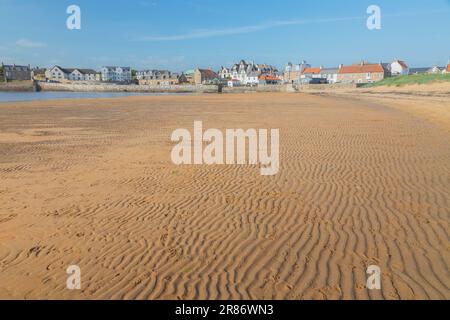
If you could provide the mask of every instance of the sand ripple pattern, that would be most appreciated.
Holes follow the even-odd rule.
[[[138,299],[450,299],[449,244],[450,180],[450,133],[428,121],[375,102],[290,94],[250,95],[165,97],[136,97],[113,100],[27,103],[0,106],[0,298]],[[170,160],[170,133],[177,128],[192,128],[193,120],[201,120],[209,128],[281,128],[281,166],[279,174],[273,177],[261,177],[257,166],[173,166]],[[82,272],[82,291],[66,290],[66,267],[72,264],[80,265]],[[380,266],[382,273],[382,291],[366,290],[366,267],[373,264]]]

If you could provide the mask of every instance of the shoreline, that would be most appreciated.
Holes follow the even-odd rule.
[[[26,92],[56,92],[79,93],[108,93],[177,94],[189,93],[194,94],[206,94],[223,93],[227,94],[240,93],[274,93],[279,92],[292,93],[333,94],[349,94],[354,93],[358,94],[375,95],[379,94],[388,95],[396,95],[426,97],[428,96],[445,97],[450,97],[450,82],[438,82],[426,84],[415,84],[399,86],[377,86],[368,88],[355,84],[341,84],[293,85],[289,84],[275,85],[268,85],[252,87],[224,87],[217,85],[180,85],[158,86],[137,85],[133,84],[126,85],[105,83],[51,83],[35,81],[20,81],[22,82],[0,83],[0,93],[5,92],[13,92],[17,93]]]
[[[175,96],[194,95],[194,93],[156,93],[134,92],[82,92],[60,91],[27,92],[11,92],[0,92],[0,104],[29,102],[48,101],[92,100],[113,99],[117,99],[129,97],[161,96]],[[12,95],[9,98],[8,95]]]

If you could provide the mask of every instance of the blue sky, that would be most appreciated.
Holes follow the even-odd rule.
[[[404,59],[412,66],[445,65],[450,58],[450,0],[275,0],[113,0],[0,0],[0,60],[8,63],[27,64],[49,67],[55,65],[98,68],[104,65],[124,65],[139,69],[167,68],[177,72],[196,67],[207,67],[218,68],[222,65],[229,65],[241,59],[273,64],[281,68],[289,61],[297,63],[303,59],[314,65],[334,66],[353,63],[362,59],[375,62],[390,61],[396,57]],[[380,5],[382,16],[382,29],[369,31],[366,26],[367,7],[372,4]],[[70,30],[66,29],[67,7],[72,4],[81,6],[81,30]]]

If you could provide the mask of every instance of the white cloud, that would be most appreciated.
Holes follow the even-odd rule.
[[[27,39],[20,39],[16,41],[16,45],[27,48],[39,48],[46,47],[47,45],[47,44],[39,42],[32,41]]]
[[[251,33],[279,27],[311,24],[330,23],[334,22],[355,21],[359,20],[364,21],[367,19],[367,15],[361,15],[361,16],[333,18],[312,19],[275,21],[249,26],[234,27],[219,29],[204,29],[196,30],[186,33],[173,35],[153,36],[144,36],[136,39],[136,41],[152,42],[159,41],[175,41],[224,36]],[[446,10],[433,10],[426,12],[405,12],[394,14],[386,14],[382,17],[402,17],[437,14],[448,13]]]
[[[341,21],[360,20],[365,18],[360,16],[358,17],[334,18],[329,19],[303,20],[295,20],[275,21],[258,25],[237,27],[218,29],[208,29],[194,30],[191,32],[177,35],[159,36],[145,36],[137,39],[137,41],[175,41],[222,36],[233,35],[257,32],[260,31],[277,27],[308,24],[315,23],[336,22]]]

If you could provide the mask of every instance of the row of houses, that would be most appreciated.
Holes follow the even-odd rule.
[[[326,68],[322,67],[312,67],[303,60],[300,64],[294,65],[290,63],[286,66],[284,74],[284,83],[310,83],[317,79],[322,79],[324,83],[362,83],[373,82],[381,80],[388,75],[388,70],[382,63],[377,64],[362,62],[348,66],[340,65],[337,67]]]
[[[183,73],[180,74],[166,70],[145,70],[141,71],[136,71],[136,78],[141,86],[142,85],[160,86],[177,85],[182,84],[190,82],[187,76]]]
[[[287,83],[297,84],[314,83],[344,83],[348,84],[357,83],[370,83],[380,81],[387,77],[401,75],[424,73],[450,73],[450,61],[447,67],[442,67],[434,66],[430,68],[409,68],[405,61],[396,58],[392,63],[372,63],[363,61],[350,65],[340,65],[336,67],[313,67],[304,61],[298,64],[288,63],[282,74],[276,69],[278,68],[265,64],[258,64],[243,60],[229,68],[223,67],[216,73],[209,69],[198,69],[196,72],[195,83],[198,84],[217,82],[228,85],[229,87],[242,86],[250,86],[274,84]]]
[[[55,66],[45,71],[45,77],[47,80],[60,82],[65,81],[93,81],[116,82],[130,82],[132,79],[132,73],[130,67],[112,67],[110,66],[102,67],[100,72],[92,69],[72,68],[64,68],[59,66]]]
[[[424,73],[450,73],[450,64],[446,67],[442,67],[434,66],[430,68],[411,68],[402,60],[396,59],[391,63],[371,63],[363,61],[350,65],[340,65],[337,67],[328,68],[320,67],[312,67],[304,61],[299,64],[288,63],[285,69],[283,76],[284,83],[298,83],[302,84],[307,83],[369,83],[380,81],[387,77],[393,76]]]
[[[269,78],[272,79],[276,78],[280,80],[278,71],[276,67],[266,64],[257,64],[253,62],[249,62],[242,60],[238,63],[233,65],[230,69],[222,66],[218,73],[219,79],[223,81],[224,80],[231,84],[249,85],[250,86],[259,85],[261,81]]]
[[[92,69],[76,68],[66,68],[59,66],[55,66],[49,69],[36,68],[32,69],[28,66],[18,65],[7,65],[1,64],[0,71],[0,77],[3,81],[26,80],[50,81],[55,82],[76,81],[128,83],[135,81],[142,85],[156,86],[160,85],[201,84],[220,84],[232,87],[237,86],[251,86],[286,83],[369,83],[379,81],[390,76],[426,73],[450,73],[450,61],[447,67],[434,66],[430,68],[409,68],[405,61],[396,58],[392,63],[371,63],[363,61],[352,65],[341,65],[329,68],[322,67],[313,67],[304,61],[298,64],[288,63],[281,74],[276,67],[266,64],[259,64],[243,60],[229,68],[223,67],[217,72],[210,69],[203,69],[189,70],[182,73],[177,73],[166,70],[145,70],[133,72],[130,67],[105,66],[98,71]]]
[[[70,68],[62,67],[57,65],[48,69],[37,68],[31,69],[30,66],[12,65],[5,65],[2,63],[0,67],[0,80],[7,81],[30,80],[57,82],[76,81],[87,81],[91,82],[96,81],[122,83],[129,83],[135,80],[143,85],[176,85],[186,83],[199,84],[209,82],[213,80],[218,79],[218,75],[213,71],[200,69],[194,70],[190,70],[180,74],[165,70],[144,70],[133,73],[130,67],[105,66],[98,71],[92,69],[78,68]]]
[[[231,87],[238,86],[253,86],[271,84],[277,84],[281,83],[282,79],[276,67],[266,64],[257,64],[253,62],[249,62],[245,60],[241,60],[240,62],[235,64],[229,68],[222,66],[218,72],[213,71],[211,68],[206,69],[202,68],[185,72],[187,82],[198,85],[203,84],[220,84]]]
[[[0,67],[0,74],[2,81],[14,81],[29,80],[31,79],[31,75],[30,66],[16,65],[6,65],[2,63]]]
[[[49,69],[42,69],[38,67],[33,69],[29,66],[15,65],[6,65],[2,63],[0,70],[2,70],[2,76],[4,81],[30,80],[63,82],[64,81],[94,81],[117,82],[130,82],[132,79],[131,67],[102,67],[100,72],[92,69],[78,68],[66,68],[59,66],[55,66]]]

